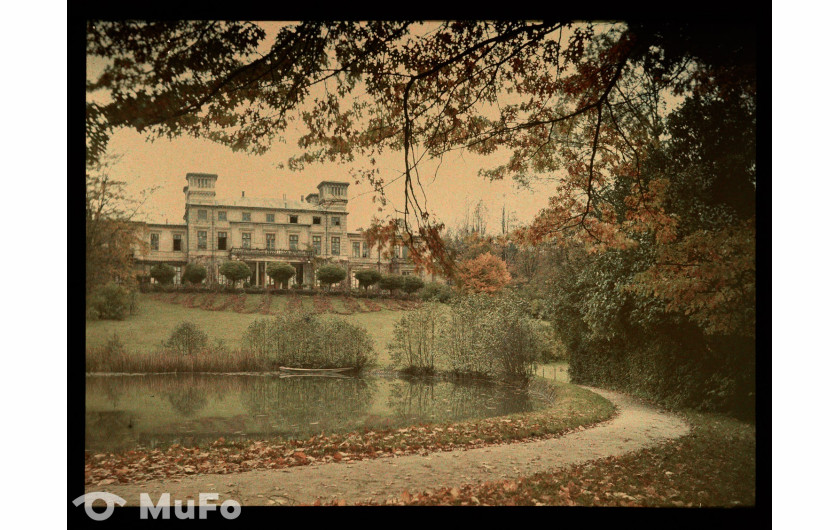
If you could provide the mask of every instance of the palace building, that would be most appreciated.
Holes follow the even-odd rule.
[[[397,244],[390,252],[394,257],[385,258],[376,248],[371,252],[361,233],[348,231],[348,182],[322,181],[317,187],[318,193],[311,193],[299,201],[283,198],[249,198],[244,195],[231,200],[218,200],[214,191],[218,175],[203,173],[187,173],[186,178],[184,224],[140,223],[141,237],[147,244],[135,250],[135,263],[140,281],[148,281],[150,268],[157,263],[166,263],[175,267],[177,284],[185,265],[192,262],[199,263],[207,269],[206,283],[224,283],[225,279],[219,273],[219,266],[227,260],[240,260],[248,264],[252,271],[251,284],[257,286],[273,285],[273,281],[266,275],[266,267],[273,262],[284,261],[294,266],[298,272],[292,282],[308,286],[316,285],[315,270],[319,263],[332,262],[347,268],[351,286],[357,286],[352,272],[364,268],[373,268],[383,273],[416,274],[429,281],[425,271],[416,272],[414,263],[408,257],[408,249]]]

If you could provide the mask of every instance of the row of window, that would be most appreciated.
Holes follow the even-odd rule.
[[[195,178],[194,181],[196,187],[199,188],[211,188],[212,186],[212,179],[210,178]]]
[[[353,242],[352,249],[352,257],[370,257],[367,242]],[[197,231],[198,250],[207,250],[207,231]],[[227,232],[217,232],[217,250],[227,250]],[[150,233],[150,248],[156,251],[160,250],[160,233]],[[316,255],[322,255],[321,236],[311,236],[313,250]],[[340,237],[333,236],[331,240],[331,255],[340,255]],[[276,249],[276,234],[266,234],[265,249]],[[173,234],[173,251],[182,251],[182,234]],[[299,236],[295,234],[289,234],[289,250],[298,250]],[[251,248],[252,233],[242,233],[242,248]],[[403,258],[407,257],[407,248],[403,246]]]
[[[160,244],[160,233],[151,233],[150,238],[150,245],[152,250],[159,250]],[[173,251],[182,251],[182,234],[173,234]]]
[[[347,189],[342,186],[327,185],[327,192],[333,195],[338,196],[342,196],[346,194],[346,190]]]
[[[200,209],[197,212],[197,221],[208,221],[208,210]],[[275,213],[265,213],[265,223],[275,223],[276,218]],[[251,212],[241,212],[241,220],[244,222],[252,222],[252,217]],[[331,226],[340,227],[341,225],[341,218],[338,216],[331,217]],[[219,221],[228,221],[227,211],[218,211],[217,213]],[[289,215],[289,224],[299,224],[299,215]],[[312,216],[312,225],[321,225],[321,216]]]

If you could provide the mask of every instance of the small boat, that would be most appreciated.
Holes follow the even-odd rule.
[[[336,374],[350,372],[356,369],[353,367],[337,368],[315,369],[296,368],[282,367],[278,367],[277,370],[281,371],[304,374]]]

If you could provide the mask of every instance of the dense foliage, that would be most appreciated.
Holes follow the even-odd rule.
[[[276,284],[280,284],[284,288],[288,288],[288,281],[295,276],[296,272],[295,268],[291,264],[284,262],[278,262],[276,263],[270,263],[266,269],[266,274],[275,281]]]
[[[188,263],[185,267],[181,278],[186,282],[193,284],[201,284],[207,276],[207,271],[205,267],[197,263]]]
[[[350,367],[361,369],[369,365],[374,359],[373,344],[368,332],[363,328],[339,318],[303,313],[289,313],[270,319],[257,320],[250,325],[243,338],[243,349],[269,362],[270,366],[298,368],[339,368]]]
[[[451,299],[454,293],[452,288],[448,285],[437,282],[430,282],[425,284],[418,294],[421,299],[425,301],[435,301],[445,303]]]
[[[94,320],[98,319],[109,320],[123,320],[134,308],[136,301],[136,293],[121,285],[114,283],[109,283],[94,290],[90,298],[87,313],[87,317]]]
[[[355,272],[354,275],[358,282],[360,286],[366,290],[371,286],[375,285],[381,280],[382,276],[378,271],[371,269],[363,269]]]
[[[422,288],[424,284],[423,280],[417,276],[413,275],[404,276],[402,289],[408,294],[412,294]]]
[[[462,288],[468,292],[477,292],[492,293],[496,292],[505,286],[510,282],[511,278],[504,261],[497,257],[489,253],[484,253],[464,263],[460,271],[460,281]]]
[[[164,344],[165,350],[175,352],[184,355],[192,355],[197,353],[204,349],[207,345],[209,340],[207,333],[201,330],[195,323],[185,321],[178,324]]]
[[[223,262],[218,271],[232,284],[236,284],[236,282],[250,278],[251,274],[251,270],[245,262],[234,260]]]
[[[444,371],[458,374],[519,379],[525,379],[533,375],[534,363],[549,348],[541,323],[529,317],[524,302],[514,297],[480,294],[460,297],[449,306],[431,302],[405,315],[395,325],[392,339],[388,347],[393,362],[398,367],[409,372],[423,372]]]
[[[159,284],[170,284],[175,276],[175,269],[170,265],[162,263],[152,266],[150,272],[150,276],[156,280]]]
[[[388,290],[392,294],[396,291],[402,289],[404,285],[404,276],[397,274],[386,274],[382,276],[379,282],[380,289]]]
[[[343,281],[347,276],[347,271],[342,267],[338,265],[327,264],[318,268],[316,272],[316,278],[330,290],[333,284]]]

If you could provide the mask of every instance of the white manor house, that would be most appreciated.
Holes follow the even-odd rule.
[[[391,250],[392,257],[387,258],[377,249],[370,250],[361,232],[348,232],[348,182],[322,181],[317,187],[318,192],[310,194],[298,201],[281,198],[251,198],[243,196],[230,200],[216,200],[215,184],[219,175],[204,173],[187,173],[186,178],[184,224],[139,223],[144,246],[135,248],[134,259],[140,281],[148,281],[151,266],[160,263],[171,264],[176,270],[175,282],[180,284],[183,267],[190,262],[199,263],[208,269],[206,283],[225,283],[225,278],[218,273],[221,264],[229,260],[242,260],[252,269],[251,284],[255,286],[270,286],[274,283],[265,272],[269,263],[283,261],[292,264],[298,272],[292,282],[308,286],[316,285],[315,268],[326,262],[336,263],[347,269],[350,286],[358,286],[352,272],[364,268],[373,268],[383,273],[415,274],[426,280],[431,279],[425,271],[415,271],[415,265],[408,257],[408,249],[397,244]]]

